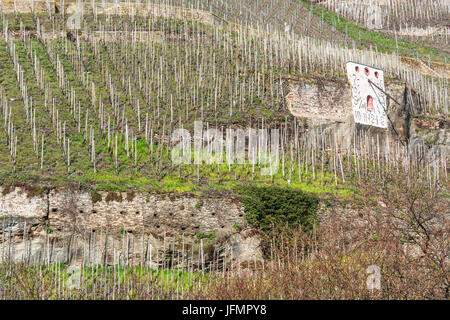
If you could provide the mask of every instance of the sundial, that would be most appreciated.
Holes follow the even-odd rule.
[[[352,102],[354,118],[355,122],[358,123],[383,128],[387,128],[386,106],[386,101],[383,70],[362,64],[351,62],[347,62],[347,72],[352,92]]]

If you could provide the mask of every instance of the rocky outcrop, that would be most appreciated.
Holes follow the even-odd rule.
[[[0,217],[11,216],[42,219],[47,216],[48,208],[48,199],[46,195],[38,196],[31,195],[30,192],[23,188],[7,187],[0,187],[1,192],[0,197]]]
[[[49,11],[51,13],[59,12],[60,5],[54,0],[22,0],[18,1],[8,0],[3,0],[1,4],[2,12],[7,13],[12,13],[16,12],[21,13],[28,13],[32,10],[37,13],[40,12],[45,12]]]
[[[338,78],[334,79],[317,76],[306,76],[287,79],[287,94],[285,99],[288,110],[294,116],[298,118],[306,134],[315,134],[319,131],[325,133],[331,133],[335,134],[340,145],[345,148],[351,148],[358,136],[367,135],[396,143],[400,141],[406,145],[409,141],[411,146],[420,141],[428,141],[441,151],[443,147],[447,150],[449,146],[448,131],[448,121],[442,119],[438,120],[426,120],[431,123],[424,126],[423,120],[411,118],[412,114],[420,113],[420,98],[402,82],[395,80],[385,80],[385,90],[392,98],[387,98],[388,129],[384,129],[355,123],[351,101],[351,90],[346,80]]]
[[[98,192],[83,192],[65,189],[36,193],[21,187],[0,187],[0,204],[2,211],[0,222],[1,259],[11,259],[15,261],[44,262],[48,260],[75,263],[88,260],[93,263],[111,263],[116,259],[130,263],[146,261],[157,264],[164,260],[166,255],[176,251],[177,255],[189,249],[202,254],[206,263],[221,258],[235,261],[262,260],[262,254],[259,236],[251,232],[251,228],[245,218],[243,209],[237,198],[229,195],[212,195],[196,196],[192,194],[160,194],[141,192],[132,193]],[[84,256],[86,250],[90,251],[89,257]],[[11,250],[10,243],[14,243]]]
[[[450,133],[449,131],[450,127],[449,122],[442,119],[437,119],[427,118],[411,118],[410,133],[410,147],[412,148],[417,145],[423,145],[434,150],[434,154],[444,156],[450,154]]]
[[[122,228],[131,232],[145,232],[160,236],[164,234],[168,235],[182,233],[189,234],[206,233],[216,230],[231,231],[234,223],[242,225],[246,224],[243,209],[239,201],[232,197],[197,197],[191,194],[178,195],[174,194],[155,194],[142,192],[136,193],[121,193],[109,192],[87,193],[54,190],[49,193],[49,210],[48,219],[50,224],[53,228],[60,229],[66,228],[72,223],[76,223],[77,227],[84,226],[90,229],[104,229],[118,231]]]

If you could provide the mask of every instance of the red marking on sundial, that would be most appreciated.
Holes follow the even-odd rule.
[[[373,100],[373,97],[369,95],[368,97],[367,95],[367,109],[370,113],[371,112],[374,110]]]

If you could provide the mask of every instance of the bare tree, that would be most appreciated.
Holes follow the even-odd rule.
[[[449,200],[446,191],[446,186],[439,182],[430,183],[426,176],[419,173],[408,173],[401,170],[396,173],[393,169],[380,178],[374,178],[378,181],[365,181],[361,184],[359,189],[363,191],[364,200],[369,210],[377,213],[379,217],[387,223],[403,242],[404,249],[408,254],[419,256],[427,266],[440,275],[441,288],[448,299],[450,293],[449,260],[450,243],[449,238],[450,225],[448,219]]]

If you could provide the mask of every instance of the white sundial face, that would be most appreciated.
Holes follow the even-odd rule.
[[[386,106],[386,98],[384,93],[385,89],[384,84],[384,75],[383,70],[361,64],[351,62],[347,62],[347,72],[352,92],[352,103],[355,122],[358,123],[383,128],[387,128],[387,122],[385,110]]]

